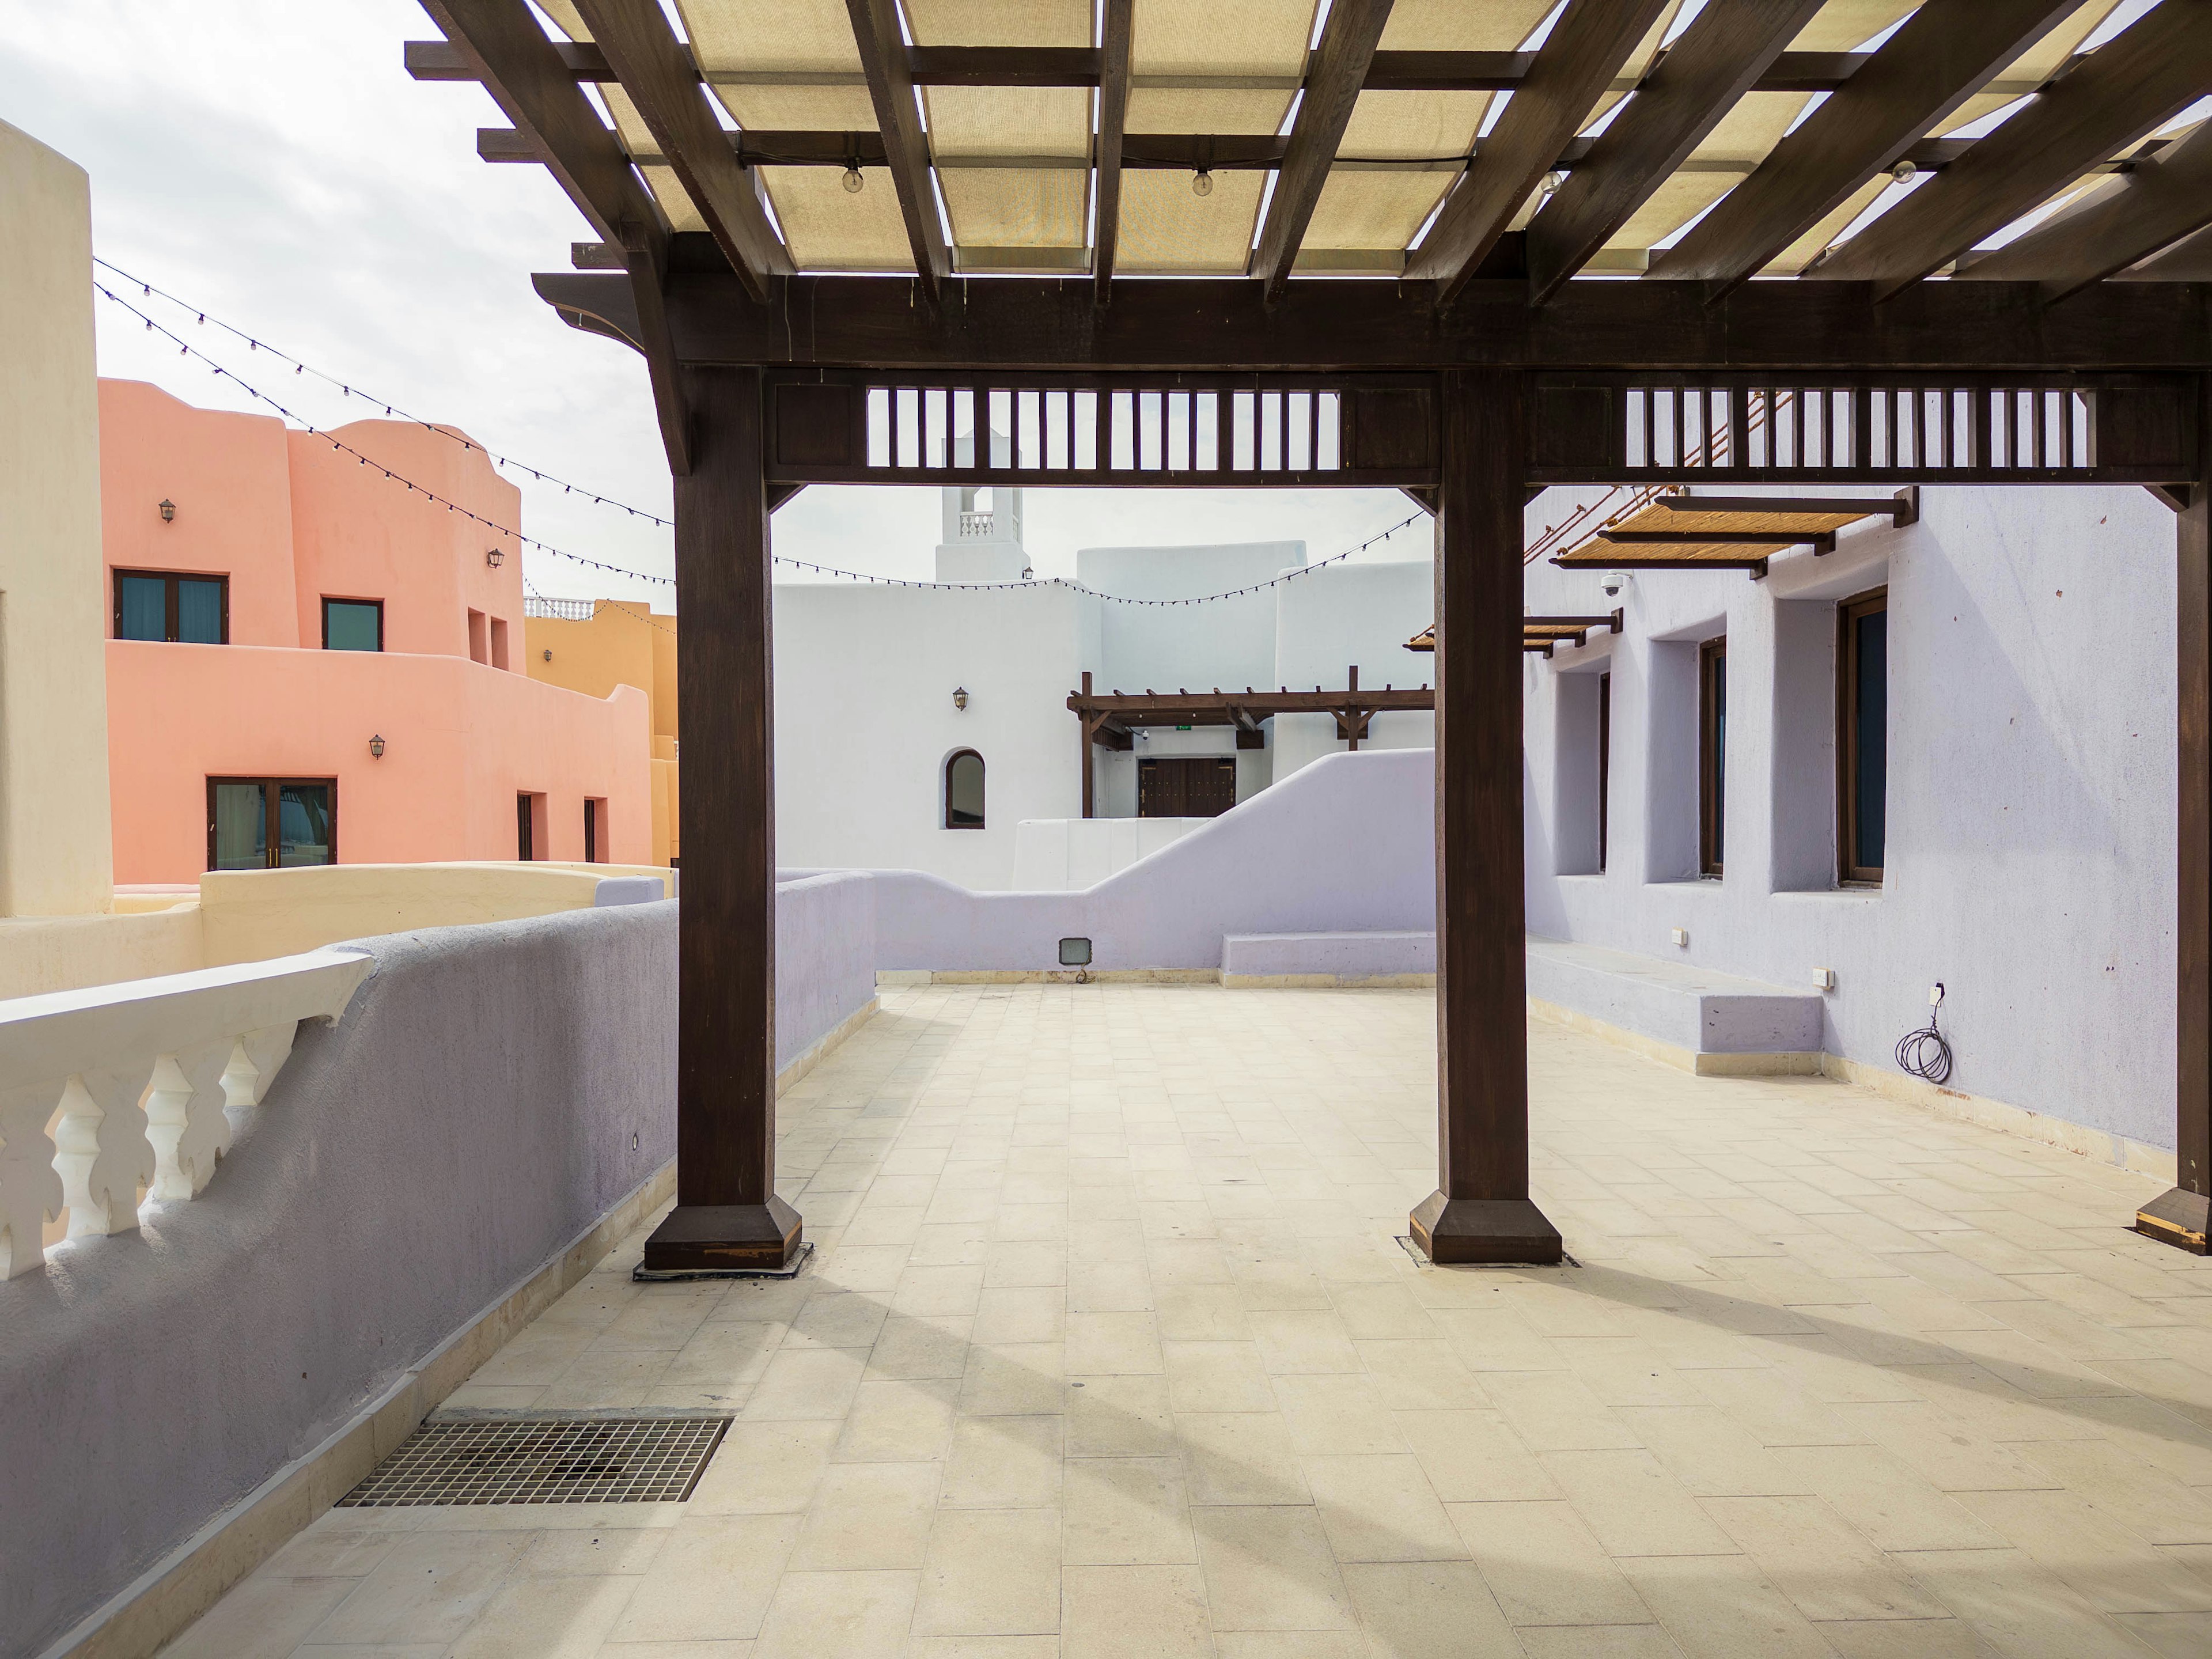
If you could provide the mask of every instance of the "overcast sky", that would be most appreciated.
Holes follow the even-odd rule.
[[[569,242],[592,234],[543,168],[477,161],[474,129],[507,123],[480,88],[410,81],[401,67],[401,42],[437,36],[425,12],[405,0],[0,0],[0,118],[70,156],[90,173],[96,255],[315,366],[414,412],[465,428],[492,448],[601,493],[665,514],[670,490],[641,359],[623,346],[568,329],[530,290],[532,271],[565,269]],[[1040,575],[1072,574],[1078,545],[1303,538],[1313,559],[1329,556],[1407,516],[1397,492],[1030,491],[1024,506],[1028,542]],[[816,488],[805,492],[774,520],[778,552],[880,574],[927,578],[938,532],[935,490]],[[511,474],[524,489],[524,531],[555,545],[664,576],[673,568],[667,532]],[[256,408],[237,388],[100,300],[100,372],[148,380],[201,406]],[[159,300],[133,299],[228,368],[320,427],[382,411],[298,375]],[[525,571],[545,594],[672,599],[669,588],[605,577],[533,552]],[[1425,557],[1425,520],[1366,556]]]

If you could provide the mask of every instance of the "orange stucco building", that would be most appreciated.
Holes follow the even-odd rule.
[[[651,863],[672,866],[680,862],[678,725],[677,618],[634,601],[534,599],[528,605],[526,665],[531,677],[596,697],[608,696],[617,686],[637,686],[648,691],[651,707]]]
[[[145,383],[104,380],[99,386],[101,515],[108,603],[108,720],[115,879],[120,884],[189,883],[210,867],[529,858],[645,864],[653,848],[653,720],[647,690],[617,684],[594,696],[534,679],[524,671],[524,592],[514,538],[439,504],[425,490],[505,527],[519,524],[520,497],[477,447],[410,422],[368,420],[333,432],[356,455],[270,417],[198,410]]]

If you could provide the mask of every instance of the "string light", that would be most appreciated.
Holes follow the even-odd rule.
[[[364,466],[374,466],[386,478],[503,537],[512,537],[517,544],[600,572],[673,587],[674,578],[640,572],[569,551],[496,522],[393,471],[330,432],[320,430],[293,410],[218,363],[95,279],[94,290],[180,348],[180,352],[209,364],[214,374],[231,380],[241,391]],[[996,583],[948,583],[880,576],[777,555],[774,563],[842,579],[905,588],[981,591],[1057,586],[1116,604],[1152,608],[1166,608],[1212,603],[1265,592],[1356,556],[1431,515],[1422,509],[1350,548],[1262,582],[1212,594],[1177,599],[1146,599],[1107,593],[1065,578]]]
[[[450,428],[412,414],[398,404],[354,389],[349,383],[316,368],[217,317],[213,326],[246,343],[250,351],[266,351],[280,361],[292,365],[296,376],[309,374],[340,390],[342,397],[361,396],[370,404],[381,404],[386,415],[404,419],[471,451],[483,447]],[[137,285],[145,295],[157,297],[185,311],[194,313],[199,325],[209,323],[209,314],[186,301],[154,285],[96,255],[93,262],[124,281]],[[557,477],[516,460],[484,451],[496,466],[511,467],[541,483],[561,484],[566,492],[580,489]],[[614,507],[663,528],[672,528],[672,519],[584,490],[596,504]],[[155,326],[149,318],[146,325],[149,330]]]

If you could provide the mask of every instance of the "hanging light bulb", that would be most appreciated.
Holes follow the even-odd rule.
[[[1916,163],[1908,158],[1898,161],[1890,170],[1891,176],[1895,182],[1903,183],[1915,176],[1918,170]]]
[[[1557,191],[1565,182],[1563,174],[1555,169],[1546,173],[1540,185],[1540,192],[1542,197],[1547,198]]]
[[[1194,173],[1191,187],[1194,195],[1201,198],[1211,195],[1214,186],[1210,170],[1202,168]]]
[[[864,176],[858,164],[849,165],[842,175],[842,187],[847,193],[856,194],[862,192],[865,182]]]

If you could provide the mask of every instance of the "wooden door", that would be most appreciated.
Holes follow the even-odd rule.
[[[1214,817],[1223,814],[1236,804],[1236,763],[1233,757],[1184,757],[1142,759],[1139,763],[1139,817]]]

